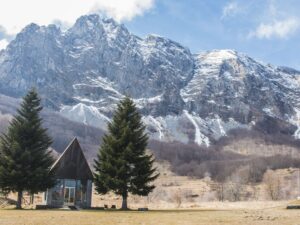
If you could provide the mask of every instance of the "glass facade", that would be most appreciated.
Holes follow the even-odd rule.
[[[56,184],[54,188],[50,189],[47,194],[50,201],[51,206],[52,205],[86,205],[87,203],[88,188],[89,182],[88,180],[79,180],[63,179],[59,179]],[[44,200],[48,201],[48,198]]]
[[[55,202],[60,202],[63,196],[63,180],[57,180],[57,182],[55,186],[52,190],[52,201]]]
[[[76,180],[65,179],[64,182],[65,180],[65,187],[75,188],[76,186]]]
[[[82,198],[81,200],[84,204],[87,200],[87,181],[83,182],[82,183]]]
[[[82,187],[81,182],[82,181],[78,180],[76,182],[76,202],[80,201],[78,202],[80,202],[82,197]]]

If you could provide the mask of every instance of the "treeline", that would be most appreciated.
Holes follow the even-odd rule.
[[[242,138],[253,138],[253,140],[259,138],[264,141],[264,144],[290,145],[299,148],[297,144],[299,142],[292,137],[288,137],[287,135],[277,134],[273,136],[270,134],[264,134],[255,130],[232,130],[227,137],[222,138],[214,143],[211,147],[207,148],[198,146],[194,144],[184,144],[176,142],[172,143],[164,143],[156,141],[151,141],[149,147],[154,153],[158,161],[159,160],[165,160],[170,162],[172,171],[179,175],[201,178],[208,176],[217,181],[223,182],[236,172],[242,168],[247,168],[243,176],[247,176],[247,181],[252,183],[261,182],[264,174],[269,169],[279,169],[293,167],[300,167],[300,159],[282,155],[276,155],[267,157],[259,156],[247,156],[227,151],[223,151],[223,147],[230,144],[232,142]]]
[[[213,142],[213,149],[222,150],[223,146],[227,145],[233,142],[234,141],[245,138],[249,138],[255,140],[260,139],[264,144],[271,145],[281,145],[294,147],[299,148],[299,152],[300,150],[300,141],[299,139],[295,139],[293,135],[294,132],[281,132],[270,130],[263,130],[262,126],[259,122],[256,126],[254,126],[252,130],[244,129],[234,129],[228,132],[227,134],[228,135],[223,137],[218,140]],[[272,129],[276,130],[276,127]]]

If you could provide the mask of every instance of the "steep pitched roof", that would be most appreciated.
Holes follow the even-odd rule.
[[[81,147],[77,139],[78,138],[74,138],[53,165],[51,169],[55,171],[55,174],[57,178],[62,179],[88,179],[92,180],[93,176],[92,172],[84,155]]]

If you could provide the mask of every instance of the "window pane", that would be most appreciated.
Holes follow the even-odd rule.
[[[82,181],[78,180],[76,182],[76,201],[81,201],[81,197],[82,187],[81,182]]]
[[[65,196],[65,202],[68,203],[69,201],[69,188],[65,188],[65,194],[64,192]]]
[[[76,185],[76,181],[74,180],[65,180],[65,187],[75,187]]]
[[[74,202],[75,198],[74,200],[75,194],[75,188],[70,188],[70,194],[69,201],[70,203],[74,203]]]
[[[82,186],[82,202],[86,202],[87,196],[87,182],[85,181]]]
[[[62,199],[63,195],[63,182],[62,180],[58,180],[55,186],[52,190],[52,200],[54,201],[58,201]]]

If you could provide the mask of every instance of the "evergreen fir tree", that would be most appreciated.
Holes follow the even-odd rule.
[[[111,191],[118,195],[122,196],[122,209],[127,209],[127,198],[129,193],[142,196],[147,196],[155,187],[152,183],[159,175],[153,167],[154,160],[152,155],[146,154],[146,150],[148,142],[148,137],[145,131],[145,127],[141,120],[141,117],[137,110],[136,106],[130,98],[126,96],[118,105],[112,120],[108,125],[108,134],[105,135],[96,160],[95,161],[95,180],[96,191],[100,194],[105,194]]]
[[[16,115],[11,122],[7,133],[2,135],[0,138],[0,188],[5,191],[12,191],[18,193],[17,208],[21,208],[22,195],[23,191],[27,191],[31,194],[46,190],[46,189],[55,185],[54,173],[49,171],[54,161],[48,149],[52,142],[51,138],[47,135],[47,130],[42,127],[42,120],[39,115],[42,109],[40,104],[41,100],[35,90],[33,88],[23,99],[21,106]]]

